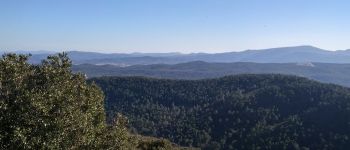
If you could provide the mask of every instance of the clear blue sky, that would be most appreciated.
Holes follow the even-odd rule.
[[[74,50],[112,52],[168,52],[172,51],[183,52],[215,52],[234,51],[285,46],[310,45],[331,50],[350,49],[350,0],[344,0],[0,0],[0,50]]]

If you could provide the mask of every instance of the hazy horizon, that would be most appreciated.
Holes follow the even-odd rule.
[[[201,51],[195,52],[191,51],[187,52],[176,51],[162,52],[151,52],[153,51],[147,52],[138,52],[140,51],[128,52],[110,51],[93,50],[89,51],[83,50],[23,50],[4,50],[0,49],[0,52],[28,52],[43,53],[50,52],[54,53],[63,52],[75,52],[73,51],[82,52],[87,52],[98,53],[111,54],[115,53],[116,54],[134,54],[141,53],[150,54],[154,53],[165,54],[175,53],[184,54],[192,54],[203,53],[210,54],[223,53],[238,52],[242,52],[252,50],[264,50],[280,48],[302,47],[312,47],[327,51],[343,51],[350,50],[350,49],[333,50],[323,49],[319,47],[311,45],[295,45],[297,46],[292,46],[274,47],[258,49],[251,49],[237,50],[227,51],[213,52],[209,52]]]
[[[90,1],[82,0],[70,1],[66,0],[58,1],[32,0],[25,1],[9,0],[0,1],[0,50],[12,51],[17,50],[84,51],[92,51],[106,53],[132,53],[136,52],[147,53],[165,53],[170,52],[193,53],[203,52],[208,53],[214,53],[283,47],[309,45],[328,50],[344,50],[350,48],[347,40],[349,35],[350,16],[347,10],[350,2],[344,0],[328,1],[314,1],[292,0],[281,1],[275,0],[262,1],[256,0],[240,1],[188,0],[168,1],[159,0],[139,1],[126,1],[118,0]]]

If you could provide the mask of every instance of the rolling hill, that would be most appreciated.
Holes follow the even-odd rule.
[[[165,64],[143,65],[137,65],[125,67],[121,67],[113,65],[93,65],[89,64],[75,65],[72,68],[74,72],[81,72],[86,73],[88,77],[113,76],[145,76],[158,78],[177,79],[200,79],[222,77],[222,76],[247,73],[252,74],[263,74],[270,73],[295,75],[327,83],[333,83],[350,87],[350,64],[316,63],[247,63],[243,62],[233,63],[210,63],[199,61],[184,63],[176,64]]]
[[[152,136],[166,138],[178,144],[185,146],[193,146],[208,150],[219,149],[346,149],[350,147],[350,89],[332,84],[324,84],[304,78],[292,76],[266,74],[268,75],[244,75],[230,76],[214,79],[192,80],[179,80],[157,79],[138,77],[110,77],[94,78],[89,81],[94,82],[104,91],[106,97],[105,106],[110,120],[116,112],[120,112],[129,118],[131,132]]]

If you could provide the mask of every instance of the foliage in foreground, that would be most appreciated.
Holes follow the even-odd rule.
[[[104,96],[100,89],[94,84],[87,84],[85,78],[82,74],[73,74],[70,69],[71,62],[64,53],[57,56],[50,56],[39,65],[34,65],[27,63],[28,57],[24,55],[8,54],[4,55],[0,61],[0,149],[139,149],[137,143],[142,141],[136,139],[127,132],[126,126],[127,120],[118,113],[112,125],[107,125],[104,108]],[[152,141],[145,145],[152,150]]]

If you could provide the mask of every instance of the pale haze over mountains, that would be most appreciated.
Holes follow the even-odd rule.
[[[109,53],[111,54],[93,52],[73,51],[69,51],[68,53],[74,64],[92,64],[99,65],[108,64],[120,66],[140,65],[157,64],[173,64],[194,61],[217,62],[231,63],[232,62],[245,62],[268,63],[284,63],[307,62],[334,63],[350,63],[350,50],[344,50],[330,51],[311,46],[297,46],[293,47],[286,47],[257,50],[248,50],[237,52],[213,53],[192,53],[188,54],[176,53],[128,53]],[[29,51],[17,51],[17,53],[32,53],[31,62],[38,63],[48,55],[56,53],[55,52],[45,51],[37,51],[33,52]]]
[[[283,74],[290,74],[305,77],[326,83],[332,83],[350,87],[350,60],[350,50],[327,51],[313,46],[297,46],[293,47],[286,47],[256,50],[249,50],[237,52],[216,53],[212,54],[208,53],[195,53],[185,54],[173,52],[174,53],[111,53],[111,54],[92,52],[70,51],[68,53],[74,64],[73,71],[85,73],[89,77],[112,76],[143,76],[160,78],[179,79],[198,79],[213,78],[236,74],[266,74],[270,73]],[[30,61],[33,63],[38,63],[49,55],[57,53],[48,51],[37,51],[33,52],[23,51],[17,51],[17,53],[32,53]]]

